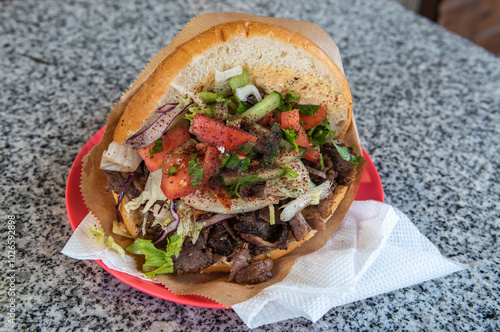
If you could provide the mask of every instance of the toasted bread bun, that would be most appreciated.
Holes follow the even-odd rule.
[[[126,211],[125,206],[130,200],[125,194],[119,206],[119,211],[123,221],[128,231],[133,238],[137,237],[141,229],[142,221],[140,214],[138,210],[134,210],[129,212]],[[119,194],[113,191],[112,192],[113,196],[116,202],[118,202]]]
[[[159,116],[154,110],[169,102],[177,102],[183,91],[197,92],[202,91],[209,91],[214,87],[215,77],[215,70],[224,71],[239,65],[247,69],[256,86],[267,93],[275,90],[284,95],[290,91],[296,92],[299,97],[299,104],[325,105],[330,129],[337,133],[334,138],[339,138],[347,131],[352,115],[352,99],[348,84],[342,72],[332,60],[314,43],[299,33],[271,24],[243,20],[218,25],[204,32],[176,48],[169,56],[164,59],[129,102],[115,130],[113,140],[120,144],[151,123]],[[321,208],[317,212],[313,211],[312,216],[325,223],[334,212],[347,191],[347,187],[337,185],[332,198],[320,201]],[[312,230],[303,240],[297,241],[290,235],[287,244],[287,250],[276,250],[252,258],[255,260],[276,259],[287,254],[312,238],[317,230]],[[125,224],[130,233],[135,237],[139,232],[142,221],[139,215],[125,211],[123,201],[119,209]],[[225,257],[221,257],[218,261],[201,272],[230,272],[232,263],[226,261]]]
[[[268,93],[275,90],[283,94],[294,90],[299,96],[299,104],[323,104],[326,108],[330,129],[337,133],[335,138],[341,137],[346,131],[351,121],[352,113],[352,99],[348,84],[342,72],[332,60],[314,43],[299,33],[271,24],[243,20],[215,26],[176,48],[155,70],[129,102],[115,130],[113,140],[121,144],[128,138],[154,121],[159,115],[153,112],[159,107],[168,102],[177,102],[180,93],[175,87],[181,87],[192,92],[209,91],[213,88],[215,79],[215,70],[223,71],[241,65],[248,70],[256,86]]]

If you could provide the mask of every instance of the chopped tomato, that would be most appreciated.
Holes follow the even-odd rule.
[[[188,131],[185,127],[181,126],[170,131],[163,136],[162,143],[162,151],[154,154],[152,159],[150,153],[155,145],[156,141],[145,147],[139,148],[138,151],[143,160],[144,160],[147,167],[150,172],[153,172],[161,168],[166,154],[172,151],[190,139],[190,135]]]
[[[326,109],[322,104],[315,114],[310,116],[300,113],[299,115],[303,125],[304,129],[308,130],[316,126],[325,120],[327,116]]]
[[[317,163],[319,160],[319,151],[316,151],[311,148],[312,147],[307,147],[307,150],[304,156],[304,159],[308,160],[312,162]]]
[[[204,176],[204,181],[202,185],[206,183],[217,169],[219,162],[219,158],[220,152],[213,144],[203,143],[201,144],[206,144],[206,148],[203,159],[202,164],[203,162]]]
[[[282,128],[287,129],[292,129],[296,131],[299,131],[300,127],[300,122],[299,111],[295,109],[290,111],[281,113],[281,124]]]
[[[237,152],[239,154],[246,155],[250,151],[238,151],[238,149],[243,148],[250,142],[256,143],[257,137],[250,134],[240,129],[226,126],[222,121],[214,120],[203,114],[196,114],[193,119],[193,122],[189,130],[194,135],[205,141],[220,147],[224,147],[225,149]]]
[[[189,160],[189,155],[185,154],[167,154],[164,160],[162,181],[161,184],[161,188],[167,199],[174,199],[182,197],[194,191],[194,188],[191,188],[191,183],[188,166]]]
[[[213,144],[203,143],[207,145],[203,150],[205,151],[204,155],[198,158],[203,167],[203,181],[199,186],[192,187],[189,169],[189,163],[190,155],[186,154],[167,154],[165,157],[163,167],[163,174],[161,188],[167,199],[176,199],[188,195],[204,185],[210,178],[216,170],[218,165],[220,152]]]
[[[283,112],[281,118],[281,124],[282,128],[287,129],[292,129],[298,133],[298,137],[295,141],[298,145],[307,148],[306,154],[304,156],[305,159],[314,162],[318,162],[319,158],[319,152],[312,149],[311,141],[306,132],[304,128],[300,123],[299,111],[295,109],[287,112]]]

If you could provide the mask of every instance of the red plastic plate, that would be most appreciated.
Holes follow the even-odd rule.
[[[87,142],[77,156],[69,173],[66,190],[66,203],[68,216],[72,229],[75,230],[83,219],[89,213],[87,209],[80,191],[80,179],[83,157],[96,145],[100,142],[104,133],[105,127],[103,127]],[[110,269],[100,260],[95,261],[112,275],[130,286],[153,296],[177,303],[200,307],[225,309],[226,307],[212,300],[199,296],[187,295],[177,295],[171,292],[162,285],[148,281],[120,272]],[[384,201],[384,193],[379,175],[373,163],[367,153],[363,149],[363,154],[367,162],[355,200],[371,200]]]

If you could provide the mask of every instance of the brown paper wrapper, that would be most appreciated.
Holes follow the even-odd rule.
[[[227,22],[245,19],[270,23],[301,33],[318,45],[342,69],[339,51],[332,39],[314,23],[237,13],[222,12],[203,14],[192,19],[178,35],[161,51],[149,63],[112,109],[107,119],[107,127],[101,142],[91,150],[84,160],[81,179],[81,189],[86,204],[89,209],[102,224],[106,235],[113,236],[116,242],[123,247],[128,246],[132,241],[126,238],[112,234],[112,221],[116,219],[114,207],[115,203],[111,193],[105,191],[106,178],[99,168],[102,154],[112,140],[115,127],[128,102],[161,61],[178,46],[215,25]],[[289,272],[296,258],[313,252],[321,248],[328,240],[338,227],[353,201],[359,185],[365,164],[361,163],[358,168],[355,181],[350,185],[346,195],[327,224],[327,229],[319,232],[309,241],[287,255],[274,261],[274,269],[275,277],[267,282],[256,285],[241,285],[227,282],[228,274],[222,273],[175,275],[156,275],[157,281],[165,285],[171,292],[181,295],[198,295],[212,299],[228,307],[247,300],[251,298],[267,287],[283,280]],[[350,146],[354,145],[357,153],[362,154],[354,117],[346,134],[342,137],[342,141]],[[141,257],[135,256],[139,272],[143,262]]]

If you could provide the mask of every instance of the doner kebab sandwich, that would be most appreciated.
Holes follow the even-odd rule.
[[[318,46],[300,34],[275,25],[244,20],[217,25],[179,46],[162,61],[128,103],[114,131],[113,140],[103,153],[100,166],[107,178],[107,190],[112,191],[116,201],[116,219],[113,232],[135,239],[125,250],[132,255],[144,255],[143,271],[148,277],[168,273],[193,273],[228,272],[230,282],[253,284],[266,281],[273,277],[273,260],[293,250],[322,230],[344,196],[362,158],[340,141],[352,121],[352,100],[348,84],[341,70]]]

